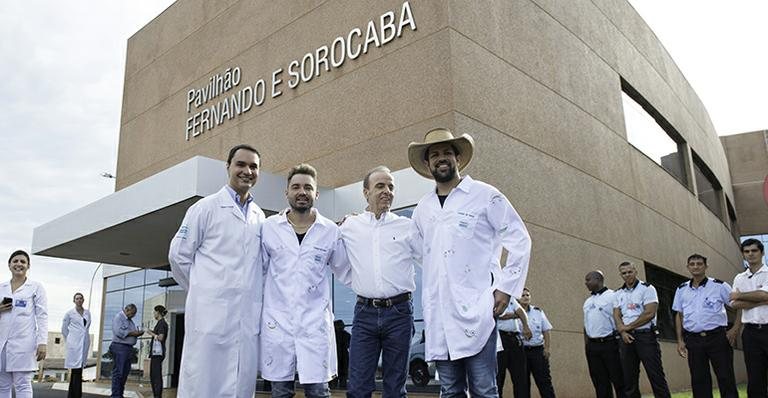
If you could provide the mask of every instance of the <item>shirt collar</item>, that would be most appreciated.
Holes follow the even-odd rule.
[[[242,206],[250,204],[253,200],[253,196],[248,192],[246,197],[245,204],[241,205],[240,201],[240,197],[238,193],[228,184],[225,186],[230,195],[238,206]]]
[[[747,276],[750,278],[754,275],[759,273],[768,272],[768,269],[766,269],[766,265],[763,263],[759,269],[756,272],[752,273],[751,272],[749,268],[745,269],[748,274]]]
[[[387,211],[383,213],[379,219],[376,219],[375,213],[371,211],[367,210],[365,210],[363,214],[365,214],[368,218],[368,220],[372,223],[384,223],[388,221],[390,219],[391,215],[391,211]]]
[[[474,181],[469,175],[465,175],[467,176],[462,177],[459,184],[454,188],[462,191],[466,193],[470,191],[472,185],[473,185]],[[437,197],[437,187],[435,187],[434,193]]]
[[[708,277],[705,277],[701,282],[698,287],[701,288],[703,288],[707,283],[709,279]],[[692,277],[689,281],[689,287],[692,289],[694,289],[693,282],[694,284],[694,281]]]
[[[595,295],[600,295],[605,292],[608,288],[604,286],[603,288],[597,291],[593,292],[591,292],[591,295],[597,296]]]
[[[629,290],[633,290],[642,283],[641,282],[639,279],[636,279],[634,286],[628,287],[626,283],[625,282],[622,286],[622,289]]]

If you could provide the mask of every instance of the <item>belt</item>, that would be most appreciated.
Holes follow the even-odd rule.
[[[535,346],[524,346],[524,349],[530,351],[536,350],[543,349],[544,346],[542,345],[539,345]]]
[[[406,292],[389,298],[366,298],[361,296],[357,296],[357,303],[371,306],[375,308],[387,308],[400,303],[410,300],[412,296],[410,292]]]
[[[612,342],[618,339],[618,335],[614,334],[606,336],[603,337],[595,338],[588,337],[588,341],[594,343]]]
[[[684,329],[684,334],[688,336],[694,336],[705,337],[709,335],[713,335],[713,334],[725,332],[726,328],[725,326],[719,326],[721,327],[712,328],[714,329],[698,332],[692,332],[685,330]]]
[[[761,324],[753,323],[745,323],[742,325],[746,328],[753,329],[759,329],[757,330],[763,329],[767,329],[768,331],[768,323]]]
[[[649,334],[654,333],[656,332],[655,328],[647,328],[645,329],[636,329],[631,331],[630,333],[633,334]]]
[[[513,332],[509,331],[499,330],[499,333],[503,335],[512,336],[517,336],[521,333],[517,332]]]

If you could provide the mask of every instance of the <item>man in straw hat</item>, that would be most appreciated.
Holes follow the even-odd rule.
[[[531,250],[530,237],[521,219],[505,196],[495,187],[460,174],[471,161],[474,150],[474,141],[467,133],[456,138],[448,129],[438,128],[428,132],[423,143],[410,143],[408,149],[410,164],[417,173],[436,182],[436,189],[426,194],[419,202],[413,213],[413,218],[423,241],[423,310],[426,332],[426,359],[435,361],[440,378],[442,398],[464,396],[468,388],[473,397],[497,397],[496,372],[496,346],[495,317],[503,313],[511,297],[520,297],[525,282]],[[508,252],[505,267],[500,267],[501,246]]]

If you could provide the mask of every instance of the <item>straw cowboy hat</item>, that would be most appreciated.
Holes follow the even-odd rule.
[[[444,128],[437,128],[427,132],[423,143],[411,142],[408,147],[408,151],[409,161],[413,169],[419,174],[429,179],[434,179],[429,169],[424,163],[426,151],[432,145],[442,143],[449,143],[456,147],[459,156],[458,171],[461,172],[468,166],[472,159],[474,148],[474,140],[469,134],[463,134],[458,137],[454,137],[453,133],[449,130]]]

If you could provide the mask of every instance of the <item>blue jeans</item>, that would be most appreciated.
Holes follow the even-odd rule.
[[[295,381],[271,381],[271,398],[293,398],[295,395]],[[304,392],[304,396],[307,398],[328,398],[331,396],[327,381],[326,383],[319,383],[303,384]]]
[[[494,329],[482,350],[473,356],[455,360],[444,360],[436,361],[436,366],[441,384],[441,398],[466,397],[467,386],[472,398],[498,398],[498,393],[496,381],[497,373],[496,347],[497,333]]]
[[[112,355],[113,359],[112,380],[111,389],[111,397],[116,398],[122,398],[123,396],[124,389],[130,370],[131,365],[130,362],[133,347],[129,345],[120,343],[111,343],[109,347],[109,351]]]
[[[382,355],[383,379],[383,398],[395,398],[406,397],[406,387],[410,341],[414,333],[413,306],[411,300],[406,301],[386,308],[375,308],[369,305],[356,303],[350,345],[349,378],[347,398],[370,398],[375,388],[375,377],[379,356]]]

